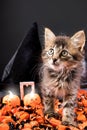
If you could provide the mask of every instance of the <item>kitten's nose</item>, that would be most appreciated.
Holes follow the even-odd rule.
[[[55,57],[53,60],[53,64],[56,65],[57,63],[57,59]]]

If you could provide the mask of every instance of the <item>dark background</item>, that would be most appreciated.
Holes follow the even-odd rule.
[[[20,43],[23,39],[29,29],[32,25],[33,22],[37,22],[39,26],[45,26],[51,28],[56,34],[60,34],[63,33],[69,35],[73,35],[73,33],[82,29],[84,29],[87,36],[87,0],[44,0],[0,0],[0,77],[1,77],[3,70],[5,66],[13,55]]]

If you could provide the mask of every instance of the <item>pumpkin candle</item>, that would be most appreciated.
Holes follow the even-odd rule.
[[[24,105],[27,106],[29,105],[33,107],[37,107],[35,106],[41,103],[41,101],[40,97],[36,92],[35,94],[32,90],[31,93],[28,94],[24,96]]]
[[[20,84],[21,98],[24,102],[25,107],[26,106],[30,106],[29,105],[33,107],[34,107],[39,104],[41,103],[41,99],[39,95],[36,93],[35,92],[35,87],[34,82],[21,82]],[[29,86],[29,85],[33,86],[31,88],[31,92],[29,93],[24,96],[24,91],[23,86]]]
[[[20,104],[20,98],[16,95],[15,95],[10,91],[9,90],[9,94],[3,97],[2,103],[9,105],[13,107],[19,106]]]

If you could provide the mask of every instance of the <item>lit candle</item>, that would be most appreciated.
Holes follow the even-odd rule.
[[[30,105],[30,106],[34,107],[39,104],[41,103],[41,100],[40,96],[36,93],[35,92],[35,86],[34,82],[21,82],[20,85],[21,98],[24,102],[25,107],[26,106]],[[32,87],[31,88],[31,92],[27,94],[24,96],[24,91],[23,86],[27,86],[27,87],[31,85]]]
[[[3,97],[2,103],[15,107],[20,105],[20,98],[16,95],[15,95],[10,91],[9,90],[9,94]]]

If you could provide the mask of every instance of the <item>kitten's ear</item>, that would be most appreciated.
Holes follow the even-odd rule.
[[[55,34],[48,28],[45,28],[45,44],[49,45],[50,44],[52,43],[55,38]]]
[[[79,51],[83,51],[85,44],[86,39],[85,34],[83,30],[82,30],[80,31],[79,31],[72,36],[71,39],[72,43],[78,48],[81,50]]]

